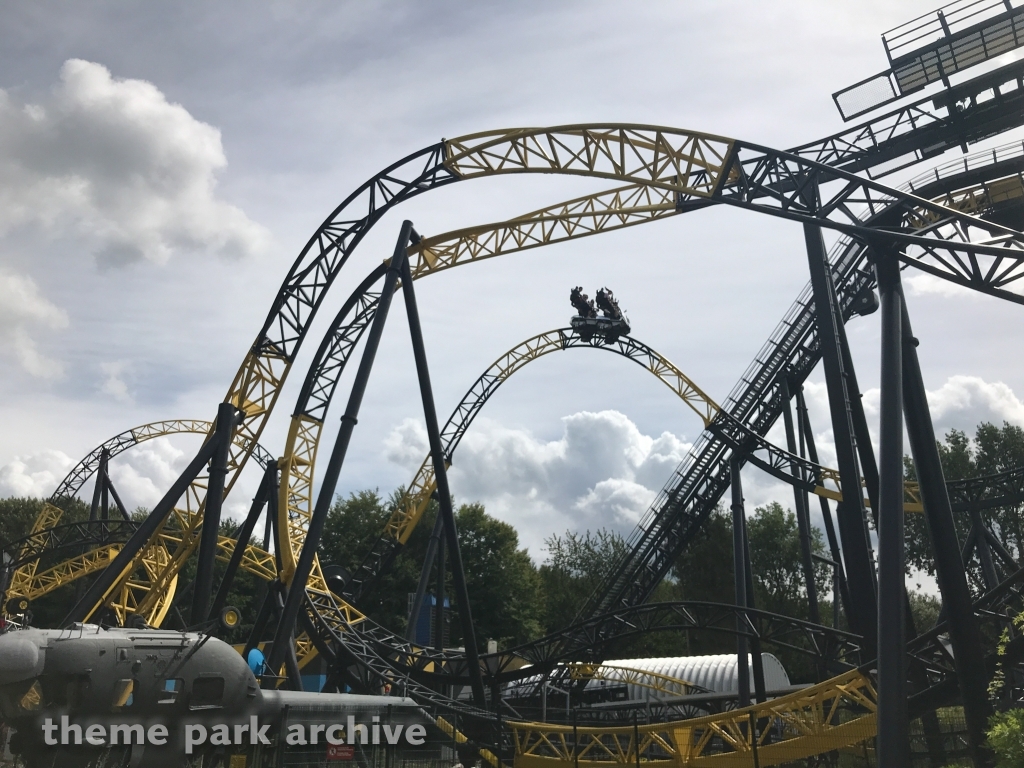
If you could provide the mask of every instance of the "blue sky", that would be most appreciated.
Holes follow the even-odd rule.
[[[499,127],[621,121],[685,127],[780,147],[795,146],[843,127],[829,94],[884,68],[880,32],[933,8],[931,2],[589,2],[88,3],[0,3],[0,403],[0,494],[47,495],[70,465],[105,438],[137,424],[168,418],[212,418],[292,260],[328,213],[361,182],[396,159],[440,139]],[[612,286],[632,321],[635,336],[662,352],[716,399],[723,399],[807,280],[801,230],[794,224],[723,208],[451,270],[417,284],[439,413],[443,419],[473,381],[501,353],[531,335],[568,324],[570,286]],[[549,356],[518,374],[495,395],[457,453],[451,483],[459,500],[479,500],[518,527],[532,554],[542,558],[542,538],[569,528],[630,527],[700,431],[700,422],[656,380],[613,356],[576,352]],[[1020,308],[913,277],[909,299],[938,429],[970,428],[982,419],[1024,424]],[[262,442],[277,455],[301,378],[330,317],[360,277],[390,253],[401,219],[410,217],[422,234],[435,234],[532,210],[592,189],[576,180],[549,177],[477,180],[424,195],[385,217],[360,247],[315,324]],[[411,352],[400,311],[388,326],[339,491],[379,487],[383,493],[411,479],[424,446]],[[197,443],[180,439],[152,443],[123,456],[113,474],[129,504],[152,504]],[[849,326],[859,375],[865,390],[877,383],[877,314]],[[775,498],[791,503],[791,493],[749,469],[746,495],[752,504]],[[831,458],[823,387],[808,388],[826,460]],[[258,480],[251,472],[229,502],[232,515],[245,508]],[[333,440],[340,408],[333,409],[325,438]],[[1022,139],[1018,130],[991,143]]]

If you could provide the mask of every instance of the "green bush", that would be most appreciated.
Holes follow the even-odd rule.
[[[990,729],[988,733],[988,739],[991,746],[998,756],[997,768],[1024,768],[1024,709],[1016,709],[997,714],[990,721]]]

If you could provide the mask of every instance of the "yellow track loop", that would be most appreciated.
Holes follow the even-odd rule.
[[[421,519],[436,488],[432,459],[427,455],[395,510],[385,525],[384,534],[405,545]],[[688,377],[666,358],[658,355],[657,364],[644,367],[665,384],[693,410],[707,426],[719,410],[719,406]],[[558,331],[550,331],[527,340],[503,355],[487,371],[503,382],[526,364],[547,354],[564,349]],[[837,501],[843,501],[838,470],[822,468],[822,481],[831,483],[834,487],[818,486],[812,491],[817,495]],[[917,482],[906,482],[905,487],[905,511],[923,512]]]
[[[9,596],[20,596],[32,601],[76,580],[105,568],[121,549],[121,543],[99,546],[42,571],[38,571],[39,559],[33,560],[13,572],[8,590]],[[132,579],[126,581],[110,604],[121,622],[130,614],[141,610],[135,599],[138,595],[153,592],[153,583],[158,582],[170,559],[168,545],[175,548],[182,538],[164,533],[143,552]],[[210,421],[177,419],[145,424],[130,430],[136,445],[158,437],[179,434],[208,434],[212,426]],[[57,525],[64,513],[60,508],[47,501],[35,521],[23,553],[37,549],[45,542],[42,532]],[[273,556],[257,547],[247,546],[240,567],[266,580],[276,578],[276,567]],[[150,603],[145,619],[155,627],[164,619],[173,600],[177,580],[176,575],[160,593],[160,599]],[[235,541],[227,537],[219,537],[217,558],[225,562],[230,558]],[[235,436],[239,448],[245,448],[244,438]],[[185,517],[175,510],[179,520]]]
[[[432,461],[429,454],[424,460],[398,505],[386,524],[384,534],[405,544],[425,512],[436,486]],[[687,376],[666,358],[659,355],[655,364],[644,367],[665,384],[695,412],[706,427],[720,410],[718,405]],[[487,369],[501,383],[527,364],[541,357],[564,349],[562,334],[558,331],[550,331],[531,338],[505,353]]]
[[[635,184],[596,194],[582,197],[503,222],[459,230],[425,239],[408,250],[414,279],[466,263],[665,218],[676,214],[672,192],[643,184]],[[288,532],[288,546],[281,546],[282,580],[289,584],[308,527],[313,505],[312,492],[317,448],[323,422],[303,414],[293,415],[280,465],[281,469],[279,508],[280,530]],[[318,589],[327,589],[317,563],[312,577]]]
[[[606,681],[645,688],[663,696],[683,696],[693,694],[697,686],[688,681],[666,675],[624,666],[595,663],[574,663],[568,665],[570,680],[591,680]]]
[[[856,669],[807,689],[751,707],[695,719],[634,727],[578,727],[532,723],[510,722],[516,744],[515,768],[605,768],[616,765],[633,766],[642,763],[658,766],[747,768],[754,764],[750,728],[752,718],[757,724],[757,756],[760,766],[777,765],[852,746],[876,735],[876,693],[872,682]],[[577,744],[572,744],[575,729]]]
[[[712,135],[651,126],[619,124],[613,125],[504,130],[466,136],[447,142],[446,168],[461,178],[510,173],[537,172],[587,176],[651,185],[690,196],[711,197],[718,188],[734,141]],[[250,348],[224,399],[245,413],[236,430],[248,448],[239,450],[233,445],[229,457],[224,495],[228,494],[264,427],[292,365],[290,360],[273,350]],[[144,610],[159,598],[156,593],[166,588],[196,547],[206,489],[204,478],[197,480],[186,496],[195,501],[186,505],[181,526],[184,536],[157,584],[136,602]],[[311,575],[311,587],[327,589],[318,564]],[[281,547],[283,559],[293,542],[289,528],[289,532]],[[285,456],[303,456],[296,451]]]

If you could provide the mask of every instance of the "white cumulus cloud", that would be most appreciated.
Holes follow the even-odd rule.
[[[15,457],[11,462],[0,468],[0,497],[20,496],[47,497],[52,494],[58,484],[75,463],[67,454],[56,450],[46,450],[32,455]]]
[[[100,362],[100,369],[106,377],[100,386],[100,391],[104,394],[108,395],[118,402],[129,403],[133,402],[125,377],[129,367],[127,361]]]
[[[265,247],[269,234],[238,208],[216,197],[216,174],[227,165],[219,130],[194,118],[182,105],[169,102],[155,85],[141,80],[116,78],[101,64],[71,58],[61,68],[60,81],[41,103],[19,104],[7,93],[0,90],[0,235],[17,227],[34,227],[49,234],[74,236],[104,264],[115,265],[144,260],[163,264],[177,249],[197,250],[241,257]]]
[[[691,445],[668,431],[656,437],[643,434],[630,419],[618,411],[581,412],[563,418],[563,434],[558,440],[542,441],[523,429],[512,429],[485,418],[477,419],[455,452],[450,475],[453,492],[460,501],[483,501],[489,512],[515,525],[523,542],[539,557],[544,538],[556,532],[611,527],[625,534],[635,525],[673,469],[678,465]],[[406,419],[385,439],[385,457],[413,472],[427,453],[425,431],[417,420]]]
[[[60,376],[62,372],[61,364],[40,352],[30,332],[37,329],[60,329],[69,325],[66,313],[41,295],[35,282],[29,277],[0,270],[0,350],[13,356],[25,371],[36,377],[53,378]]]

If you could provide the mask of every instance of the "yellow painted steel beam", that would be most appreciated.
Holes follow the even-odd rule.
[[[668,766],[746,768],[752,764],[755,747],[761,766],[778,765],[855,745],[876,735],[876,691],[870,679],[856,669],[814,686],[753,706],[699,718],[634,727],[579,727],[510,721],[515,743],[515,768],[608,768],[615,765],[634,766],[640,763]],[[750,728],[751,721],[757,722],[756,743]]]
[[[446,142],[448,153],[444,164],[455,175],[466,178],[512,173],[556,173],[587,176],[654,185],[673,192],[701,197],[713,197],[723,179],[722,173],[734,146],[734,140],[719,136],[667,127],[623,123],[599,125],[578,124],[544,128],[524,128],[490,131],[467,135]]]
[[[173,574],[168,580],[162,577],[170,558],[167,545],[177,548],[183,537],[167,533],[165,529],[160,538],[144,550],[133,566],[134,574],[127,588],[122,584],[110,606],[122,622],[131,611],[142,610],[148,623],[155,626],[165,617],[173,599],[177,578]],[[13,572],[7,594],[34,600],[74,581],[104,568],[120,549],[120,544],[103,545],[70,558],[43,571],[38,571],[39,559],[33,559]],[[149,423],[129,430],[136,445],[156,438],[177,434],[207,434],[213,425],[209,421],[178,419]],[[43,532],[58,524],[63,514],[60,508],[47,501],[36,520],[22,553],[38,551],[45,543]],[[240,567],[266,580],[276,578],[276,566],[272,555],[256,547],[247,547]],[[217,558],[225,561],[230,558],[234,541],[226,537],[219,537]],[[188,514],[175,509],[175,518],[180,523],[190,519]],[[142,594],[153,597],[143,607],[137,600]],[[245,448],[244,437],[236,435],[235,442],[240,449]],[[139,578],[143,574],[148,574],[148,578]]]
[[[590,680],[606,681],[640,687],[667,696],[682,696],[689,695],[697,691],[699,687],[688,681],[670,676],[625,666],[596,663],[574,663],[568,665],[570,679],[575,681]]]

